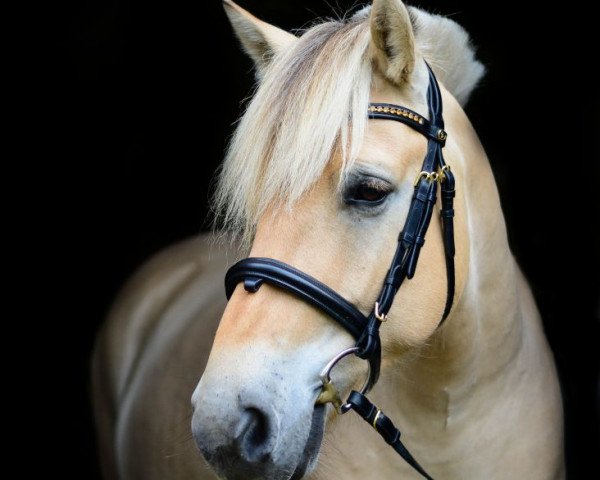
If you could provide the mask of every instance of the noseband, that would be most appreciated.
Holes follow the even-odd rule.
[[[399,236],[396,250],[379,295],[371,312],[366,316],[354,305],[323,283],[287,264],[271,258],[247,258],[233,265],[228,271],[225,278],[226,296],[230,298],[238,283],[243,282],[246,291],[254,293],[265,283],[281,288],[318,308],[348,331],[356,340],[355,346],[340,353],[326,366],[321,375],[323,389],[317,403],[333,403],[340,414],[353,409],[365,420],[414,468],[427,479],[432,479],[412,456],[400,441],[400,432],[386,416],[365,397],[378,380],[381,361],[381,345],[379,330],[392,306],[396,294],[405,279],[414,277],[419,256],[436,202],[437,185],[440,184],[441,198],[441,215],[447,279],[447,297],[440,324],[447,318],[453,302],[455,287],[454,261],[453,200],[455,193],[455,180],[449,166],[445,163],[442,152],[447,136],[442,115],[442,100],[437,80],[428,65],[429,77],[428,98],[429,120],[407,108],[385,103],[369,103],[368,118],[373,119],[393,120],[406,124],[427,138],[427,152],[420,172],[415,179],[413,195],[404,227]],[[329,374],[338,361],[352,353],[369,362],[368,378],[360,392],[353,390],[345,404],[341,402],[339,394],[332,383]]]

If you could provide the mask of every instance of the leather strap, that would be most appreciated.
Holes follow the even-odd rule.
[[[373,427],[388,444],[412,467],[424,477],[429,480],[433,480],[422,467],[414,458],[400,440],[401,433],[387,416],[364,396],[360,393],[353,390],[349,396],[346,409],[352,409],[362,418]]]
[[[443,174],[445,177],[441,185],[441,194],[442,208],[440,213],[444,246],[447,278],[447,294],[445,307],[440,325],[446,320],[451,310],[455,293],[455,265],[454,261],[455,253],[454,228],[453,222],[455,213],[453,208],[453,204],[455,195],[455,179],[451,170],[447,169]]]
[[[230,268],[226,274],[225,285],[227,300],[231,297],[237,284],[243,281],[245,290],[251,293],[257,292],[263,282],[284,289],[314,306],[318,308],[336,321],[343,327],[356,339],[360,337],[368,322],[367,318],[352,304],[327,286],[313,277],[287,264],[274,259],[255,257],[251,257],[240,261]]]
[[[447,136],[444,130],[441,93],[432,70],[428,66],[430,81],[427,95],[431,121],[427,121],[414,112],[404,107],[394,106],[394,112],[385,112],[393,106],[386,104],[370,104],[376,106],[375,111],[370,107],[369,118],[392,120],[404,123],[425,135],[428,139],[427,152],[421,171],[431,173],[438,171],[442,173],[442,223],[447,282],[447,291],[445,307],[439,323],[441,325],[449,315],[453,301],[455,288],[453,215],[453,200],[455,189],[454,177],[444,160],[442,152]],[[436,200],[437,183],[424,176],[420,175],[415,188],[404,228],[400,234],[397,248],[377,302],[379,306],[379,313],[385,316],[391,308],[396,294],[406,277],[410,279],[414,276],[420,252],[425,240],[425,235],[431,219]],[[357,355],[364,359],[369,359],[381,350],[379,334],[380,324],[373,311],[369,317],[369,323],[357,345],[360,349]],[[398,115],[397,111],[409,111],[413,115]],[[379,367],[372,370],[379,373]]]

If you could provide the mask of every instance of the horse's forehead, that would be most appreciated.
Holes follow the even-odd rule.
[[[368,124],[364,139],[357,163],[363,163],[378,164],[395,173],[401,173],[405,171],[407,166],[417,161],[422,161],[426,152],[427,140],[421,135],[402,123],[379,120],[370,120]]]

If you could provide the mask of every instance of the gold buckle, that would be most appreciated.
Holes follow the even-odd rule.
[[[374,310],[375,314],[375,318],[381,322],[386,322],[388,318],[387,315],[382,315],[379,311],[379,302],[375,302],[375,306]]]
[[[431,172],[421,171],[417,176],[415,179],[414,183],[414,187],[417,187],[421,178],[425,178],[426,180],[430,182],[434,182],[438,180],[439,176],[440,175],[436,172]]]
[[[446,178],[445,172],[449,171],[451,170],[450,165],[445,165],[436,172],[431,172],[423,171],[419,172],[415,179],[413,186],[417,187],[421,178],[425,178],[427,181],[432,182],[439,181],[437,182],[442,183]]]
[[[440,170],[438,175],[439,181],[441,184],[446,178],[446,173],[447,171],[451,171],[451,169],[450,165],[446,164]]]

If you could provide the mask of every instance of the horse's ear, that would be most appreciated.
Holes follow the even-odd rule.
[[[371,42],[371,49],[376,64],[380,71],[393,83],[399,86],[405,83],[409,78],[414,68],[415,62],[415,42],[412,24],[408,11],[401,0],[373,0],[370,18]]]
[[[234,30],[244,49],[253,60],[257,68],[257,72],[259,76],[276,53],[284,49],[298,39],[294,35],[260,20],[230,0],[223,0],[225,11],[232,25]]]

